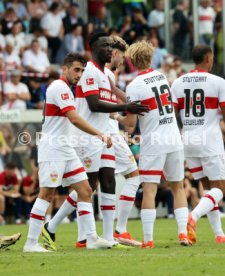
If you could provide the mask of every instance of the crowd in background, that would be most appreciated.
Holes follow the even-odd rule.
[[[103,31],[111,35],[120,35],[130,46],[134,41],[144,39],[150,41],[156,49],[152,61],[152,68],[157,69],[165,74],[170,84],[178,77],[185,73],[182,63],[190,60],[193,43],[193,20],[190,0],[172,1],[171,19],[171,39],[174,47],[169,51],[165,48],[164,1],[125,0],[121,1],[105,0],[88,0],[88,22],[82,18],[78,4],[74,1],[13,0],[14,1],[0,1],[0,110],[11,110],[42,109],[48,85],[60,76],[60,67],[67,52],[78,52],[84,55],[88,61],[91,57],[88,40],[95,31]],[[23,146],[19,145],[16,140],[17,134],[21,129],[21,125],[0,124],[0,225],[4,223],[5,206],[12,206],[8,210],[12,211],[18,224],[22,222],[22,216],[28,221],[31,207],[38,193],[37,158],[37,150],[35,145]],[[222,0],[199,0],[199,42],[212,46],[215,52],[215,65],[214,69],[217,74],[222,74],[223,60],[222,13]],[[185,179],[185,189],[191,208],[195,207],[202,193],[201,185],[194,181],[187,168]],[[123,66],[119,69],[117,77],[117,85],[124,91],[128,83],[137,75],[130,60],[126,59]],[[173,217],[173,201],[170,189],[163,182],[159,189],[157,200],[168,205],[168,217]],[[51,208],[56,211],[60,206],[68,192],[60,188]],[[41,126],[37,125],[25,125],[24,129],[32,133],[39,131]],[[139,145],[133,144],[131,148],[137,161],[139,153]],[[136,206],[140,206],[141,196],[141,188],[137,194]],[[134,133],[138,135],[138,126]],[[51,209],[48,214],[53,214]]]

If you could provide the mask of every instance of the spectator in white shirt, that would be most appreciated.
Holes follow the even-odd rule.
[[[4,98],[5,101],[1,109],[5,110],[14,109],[25,110],[26,108],[26,101],[30,100],[30,94],[27,85],[21,82],[20,83],[21,77],[21,71],[19,70],[13,70],[11,73],[11,81],[9,81],[5,83],[3,88]]]
[[[44,35],[47,37],[50,50],[50,59],[54,64],[56,57],[57,53],[61,45],[61,42],[63,38],[64,32],[63,24],[62,19],[60,15],[59,3],[53,2],[49,9],[49,12],[42,18],[41,23],[41,27],[42,27],[44,31]]]
[[[19,69],[19,71],[22,67],[21,66],[21,61],[19,56],[14,51],[14,47],[12,43],[11,42],[7,42],[6,44],[5,51],[3,53],[4,61],[5,65],[5,69],[6,71],[10,71],[15,69]]]
[[[199,35],[200,41],[198,41],[202,44],[205,44],[210,46],[213,47],[213,37],[215,14],[214,10],[211,6],[211,0],[201,0],[201,3],[198,9],[199,23]]]
[[[148,25],[149,27],[157,29],[159,37],[162,43],[166,42],[165,41],[165,30],[164,26],[165,22],[164,13],[164,0],[156,0],[155,3],[155,9],[150,12],[148,16]]]
[[[38,28],[35,28],[33,33],[26,34],[25,40],[26,42],[26,47],[29,47],[34,39],[37,39],[39,41],[41,50],[45,51],[47,54],[48,46],[48,42],[46,38],[43,34],[43,29],[40,27],[36,27]]]
[[[2,25],[0,22],[0,52],[4,50],[5,48],[5,38],[3,34],[2,33]]]
[[[14,52],[19,55],[21,55],[23,52],[26,45],[25,44],[25,35],[22,31],[22,25],[20,21],[15,21],[12,28],[11,34],[6,35],[6,43],[11,43],[14,47]]]
[[[38,40],[36,39],[34,39],[31,44],[30,49],[26,50],[24,53],[22,62],[24,67],[26,71],[31,72],[37,72],[42,73],[46,72],[46,73],[50,72],[50,63],[49,61],[46,53],[40,49],[40,44]]]

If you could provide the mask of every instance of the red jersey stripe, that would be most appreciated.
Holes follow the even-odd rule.
[[[219,105],[218,100],[218,98],[216,97],[205,97],[205,108],[208,109],[217,109]],[[180,109],[184,109],[185,103],[184,104],[185,100],[184,98],[178,98],[178,108]],[[192,104],[192,98],[191,100],[191,106]]]
[[[139,170],[139,174],[142,175],[156,175],[163,176],[163,172],[160,170]]]
[[[115,156],[106,154],[102,154],[101,157],[101,159],[110,160],[116,161],[115,160]]]
[[[70,172],[64,174],[63,177],[63,178],[67,178],[75,175],[80,173],[85,172],[85,171],[84,167],[80,167],[82,168],[79,168]]]
[[[62,109],[61,110],[62,113],[65,113],[72,110],[75,110],[75,107],[73,106],[70,106],[66,107]]]
[[[51,104],[47,103],[45,107],[45,116],[63,116],[63,117],[65,116],[59,107],[53,104]]]
[[[225,106],[225,102],[221,102],[219,103],[220,107],[224,107]]]
[[[203,170],[203,167],[201,166],[199,167],[192,168],[191,167],[190,172],[193,173],[199,172]]]
[[[141,101],[141,104],[148,105],[151,111],[152,110],[159,108],[158,107],[156,101],[154,97],[144,100]]]
[[[84,98],[91,95],[98,94],[99,94],[99,90],[95,90],[89,91],[85,93],[83,93],[83,91],[81,87],[82,86],[76,86],[76,92],[75,90],[76,98]]]
[[[200,17],[199,15],[199,20],[202,21],[213,21],[213,17],[209,15],[201,15]]]

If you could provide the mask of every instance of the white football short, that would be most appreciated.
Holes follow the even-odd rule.
[[[115,162],[116,169],[115,173],[117,174],[121,174],[126,175],[137,170],[138,169],[137,164],[133,155],[129,147],[123,137],[119,134],[112,134],[111,136],[113,141],[114,151],[115,149],[116,164]],[[103,163],[104,165],[104,161],[103,159]]]
[[[115,168],[115,156],[114,147],[108,148],[103,144],[100,146],[80,147],[75,148],[75,150],[77,154],[84,166],[87,173],[96,172],[98,172],[100,168],[105,167]]]
[[[40,162],[39,165],[39,182],[40,187],[50,187],[48,188],[54,187],[54,188],[59,186],[66,187],[79,182],[87,179],[87,176],[84,167],[78,157],[76,159],[64,161],[50,161]]]
[[[225,154],[207,157],[187,157],[186,160],[189,169],[193,176],[196,180],[206,177],[208,177],[208,179],[212,181],[215,180],[225,180],[225,155],[223,155]]]
[[[183,180],[184,176],[184,154],[183,150],[179,151],[158,155],[140,155],[139,166],[139,171],[141,182],[158,183],[160,183],[161,178],[164,176],[167,181],[176,182]]]

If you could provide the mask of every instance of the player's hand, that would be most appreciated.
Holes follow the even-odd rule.
[[[106,144],[107,148],[110,148],[112,145],[112,140],[110,136],[106,135],[102,134],[104,135],[101,135],[101,140]]]
[[[135,101],[133,102],[132,102],[128,104],[127,105],[127,111],[131,113],[142,115],[144,115],[141,113],[149,112],[150,110],[148,105],[146,105],[140,104],[140,101]]]

